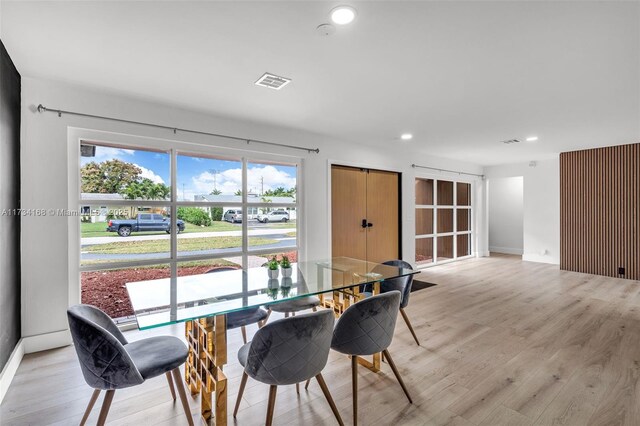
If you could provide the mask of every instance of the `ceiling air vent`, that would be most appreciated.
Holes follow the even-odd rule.
[[[521,141],[517,139],[511,139],[509,140],[505,140],[501,142],[504,144],[508,144],[506,145],[520,143]]]
[[[279,90],[286,85],[291,82],[291,79],[283,77],[278,76],[270,73],[266,73],[255,82],[256,85],[265,87],[276,90]]]

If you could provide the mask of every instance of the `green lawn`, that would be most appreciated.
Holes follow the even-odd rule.
[[[281,222],[277,223],[269,222],[264,226],[270,229],[280,229],[282,228],[287,229],[296,228],[296,222],[294,221],[291,221],[287,222]]]
[[[94,237],[115,237],[122,238],[115,232],[106,232],[107,222],[98,222],[96,223],[81,223],[81,238]],[[202,227],[194,225],[190,223],[185,223],[185,229],[184,233],[214,232],[219,231],[240,231],[242,228],[238,225],[234,225],[227,222],[219,221],[221,222],[212,222],[212,225],[208,227]],[[166,235],[166,232],[160,231],[158,232],[135,232],[131,235]]]
[[[119,241],[112,243],[91,245],[84,248],[82,250],[91,253],[114,254],[140,254],[169,252],[169,239],[141,241],[128,241],[123,237]],[[178,251],[195,251],[226,248],[242,247],[242,237],[206,237],[204,238],[187,238],[178,240]],[[249,237],[249,244],[255,246],[277,243],[277,240],[255,237]]]

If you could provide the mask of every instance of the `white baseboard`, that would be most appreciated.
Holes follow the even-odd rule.
[[[489,247],[489,251],[492,252],[506,254],[519,255],[523,255],[523,249],[518,248],[502,247]]]
[[[72,343],[71,336],[69,330],[62,330],[54,332],[31,336],[23,337],[24,345],[24,353],[26,354],[51,349],[67,346]]]
[[[16,345],[2,371],[0,374],[0,403],[2,402],[16,373],[24,355],[24,340],[20,339]]]

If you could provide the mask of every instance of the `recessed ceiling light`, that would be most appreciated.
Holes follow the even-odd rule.
[[[336,24],[341,25],[345,25],[350,23],[354,20],[356,15],[356,11],[353,7],[349,6],[338,6],[331,11],[330,15],[332,21]]]
[[[404,140],[411,140],[413,137],[413,135],[409,133],[405,133],[401,135],[401,139]]]
[[[534,142],[538,140],[538,137],[536,136],[530,136],[532,137],[527,137],[526,140],[528,142]]]

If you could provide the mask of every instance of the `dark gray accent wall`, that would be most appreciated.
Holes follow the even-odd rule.
[[[4,367],[21,336],[21,311],[20,226],[20,218],[17,211],[20,207],[20,138],[21,78],[3,44],[0,40],[0,325],[0,370]]]

